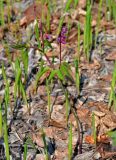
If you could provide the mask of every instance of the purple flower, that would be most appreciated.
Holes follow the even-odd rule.
[[[68,30],[67,31],[67,27],[62,27],[61,33],[64,34],[66,34]]]
[[[52,38],[51,35],[47,34],[44,34],[44,39],[49,40],[47,41],[51,41]]]
[[[66,40],[67,36],[66,37],[67,31],[68,31],[66,27],[62,27],[62,29],[57,39],[57,42],[62,44],[66,44]]]

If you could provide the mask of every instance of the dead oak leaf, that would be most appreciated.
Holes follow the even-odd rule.
[[[115,50],[110,53],[108,55],[105,59],[111,61],[115,61],[116,59],[116,50]]]

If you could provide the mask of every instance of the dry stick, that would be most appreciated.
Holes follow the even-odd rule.
[[[61,65],[61,60],[62,62],[61,55],[61,50],[62,46],[61,45],[62,45],[61,40],[61,34],[60,32],[60,67]]]
[[[82,154],[82,138],[81,133],[82,135],[81,130],[81,126],[80,121],[77,114],[76,113],[73,107],[71,107],[71,110],[76,120],[78,133],[78,141],[77,141],[79,145],[79,152],[77,153]]]

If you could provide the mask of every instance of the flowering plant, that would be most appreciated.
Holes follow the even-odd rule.
[[[67,30],[68,32],[67,27],[62,27],[61,31],[57,39],[57,41],[60,45],[60,67],[61,65],[61,61],[62,61],[61,57],[62,45],[62,44],[66,44],[67,32]]]

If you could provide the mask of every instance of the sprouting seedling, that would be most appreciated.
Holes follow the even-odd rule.
[[[5,52],[8,58],[9,63],[12,64],[12,57],[11,59],[12,55],[11,57],[9,46],[8,43],[7,43],[3,41],[3,45],[5,49]]]
[[[46,136],[44,130],[42,128],[42,137],[44,145],[44,150],[45,156],[45,160],[49,160],[48,149],[46,141]]]
[[[1,24],[3,27],[5,23],[4,16],[4,9],[3,0],[0,0],[0,16],[1,14],[0,18]]]
[[[113,75],[112,76],[111,89],[109,97],[109,102],[108,106],[111,107],[113,100],[113,96],[115,92],[116,82],[116,61],[115,61]]]
[[[116,26],[116,4],[115,0],[107,0],[106,2],[107,12],[105,13],[107,13],[106,17],[108,21],[109,21],[113,19]]]
[[[68,120],[70,112],[70,105],[69,100],[68,93],[69,92],[65,91],[65,100],[66,98],[65,102],[66,100],[65,104],[66,112],[66,116],[67,126],[68,124]]]
[[[24,145],[24,156],[23,154],[24,160],[27,160],[27,150],[28,152],[27,142],[25,142]]]
[[[98,11],[97,24],[95,34],[95,49],[96,47],[97,40],[99,28],[101,17],[101,12],[103,0],[100,0],[99,3]]]
[[[96,147],[96,142],[97,138],[96,131],[95,120],[95,116],[93,112],[92,115],[92,128],[93,136],[95,145]]]
[[[2,107],[0,102],[0,138],[1,138],[3,133],[2,120]]]
[[[36,76],[35,81],[35,88],[34,89],[36,90],[38,83],[42,75],[43,75],[50,70],[51,70],[48,66],[46,67],[45,68],[44,63],[45,62],[41,61],[40,69]]]
[[[60,54],[59,58],[60,60],[60,64],[61,66],[62,56],[61,58],[62,54],[61,56],[62,48],[62,44],[66,44],[66,37],[67,31],[68,31],[66,27],[62,27],[61,31],[57,39],[57,43],[58,41],[60,48],[60,52],[59,50]]]
[[[5,150],[7,160],[10,160],[9,145],[8,140],[8,134],[7,121],[6,117],[5,117],[3,122],[4,136]]]
[[[116,28],[116,2],[114,0],[112,3],[112,13],[115,25]]]
[[[74,0],[74,8],[76,8],[78,4],[79,0]]]
[[[112,5],[113,1],[111,0],[106,0],[107,12],[107,19],[108,21],[111,20],[112,14]]]
[[[20,92],[24,101],[25,105],[26,104],[29,114],[30,114],[30,109],[31,109],[28,104],[26,92],[24,88],[24,86],[21,80],[20,83]]]
[[[11,4],[10,0],[7,0],[8,12],[8,23],[10,23],[11,15],[11,9],[10,2]]]
[[[71,160],[72,158],[72,137],[73,139],[72,130],[72,123],[70,125],[69,132],[69,136],[68,140],[69,138],[68,143],[68,160]]]
[[[112,144],[115,148],[116,144],[116,131],[110,131],[106,134],[110,137],[111,137],[113,144]]]
[[[22,72],[20,67],[20,63],[19,59],[16,59],[15,64],[15,80],[14,93],[15,103],[16,101],[16,97],[19,96],[20,98],[20,86],[21,82],[20,84],[21,78],[21,76]]]
[[[28,54],[26,49],[22,49],[21,52],[21,59],[23,63],[24,68],[25,80],[26,81],[28,74]]]
[[[74,8],[76,8],[78,4],[79,0],[74,0]]]
[[[80,61],[80,23],[78,23],[78,64]]]
[[[47,91],[48,103],[48,108],[49,118],[50,120],[51,114],[51,102],[50,93],[50,89],[48,80],[46,80],[46,87]]]
[[[7,118],[7,109],[9,102],[10,98],[10,94],[8,93],[10,93],[9,88],[9,84],[6,74],[4,67],[4,63],[2,63],[2,73],[5,85],[5,93],[4,97],[5,101],[5,114]],[[12,110],[12,109],[11,108],[11,110]]]
[[[79,68],[78,60],[76,60],[74,61],[75,69],[75,75],[76,83],[76,87],[79,95],[80,93],[80,81]]]
[[[58,36],[60,34],[63,24],[65,16],[62,16],[59,22],[59,24],[57,34]],[[70,6],[72,2],[72,0],[67,0],[66,7],[65,5],[64,11],[64,15],[67,13],[70,8]]]
[[[48,8],[47,16],[46,23],[47,30],[49,33],[50,29],[50,25],[51,15],[51,2],[48,0],[47,1],[47,3],[46,1]]]
[[[22,78],[21,80],[22,75],[22,71],[20,66],[20,62],[19,59],[16,59],[15,64],[15,79],[14,94],[15,101],[16,103],[16,98],[19,97],[21,97],[21,95],[24,101],[28,108],[28,105],[26,93],[24,86],[22,82]],[[27,66],[26,62],[27,64],[26,59],[24,63],[25,67],[27,67]]]
[[[90,60],[90,51],[92,43],[92,35],[91,20],[91,14],[92,16],[91,11],[91,7],[92,9],[91,5],[90,0],[88,0],[87,3],[87,8],[86,19],[85,23],[84,36],[84,52],[88,61]]]

